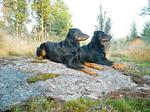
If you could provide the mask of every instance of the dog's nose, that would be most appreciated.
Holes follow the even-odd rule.
[[[84,37],[88,39],[89,37],[89,35],[85,34],[84,33]]]
[[[108,36],[111,40],[112,36],[112,35],[108,35]]]

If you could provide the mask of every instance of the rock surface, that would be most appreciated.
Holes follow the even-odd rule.
[[[4,110],[12,106],[28,99],[35,96],[47,96],[59,98],[63,100],[68,100],[75,99],[81,97],[88,96],[93,98],[97,98],[102,95],[102,92],[108,93],[108,92],[117,90],[123,88],[133,88],[137,85],[136,84],[132,82],[129,76],[125,76],[120,72],[115,70],[110,67],[108,67],[104,66],[104,70],[93,70],[97,72],[98,76],[91,76],[79,71],[68,68],[66,68],[63,64],[57,63],[52,62],[47,60],[43,60],[43,63],[35,63],[34,60],[36,59],[29,57],[12,57],[10,58],[0,58],[0,110]],[[40,73],[54,73],[59,74],[59,76],[52,79],[49,79],[45,81],[40,81],[30,84],[27,83],[27,79],[34,76],[38,75]]]

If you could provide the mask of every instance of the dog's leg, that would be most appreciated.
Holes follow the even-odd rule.
[[[104,68],[99,65],[98,64],[85,62],[83,65],[87,67],[94,68],[98,70],[102,70]]]
[[[117,63],[113,63],[112,67],[115,69],[122,70],[123,70],[127,67],[123,64]]]
[[[42,56],[38,56],[37,58],[38,60],[42,60],[44,58]]]
[[[96,76],[97,74],[97,73],[86,68],[81,69],[79,70],[81,71],[88,74],[92,76]]]

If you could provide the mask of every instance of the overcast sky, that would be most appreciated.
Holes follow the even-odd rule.
[[[143,17],[139,16],[142,7],[148,6],[148,0],[63,0],[66,4],[67,5],[72,16],[73,27],[79,28],[83,31],[91,36],[92,36],[95,29],[95,25],[97,24],[97,16],[99,12],[99,7],[101,2],[103,10],[105,10],[108,17],[109,16],[111,18],[112,24],[112,28],[111,33],[112,31],[113,36],[119,38],[119,37],[123,37],[129,34],[131,24],[135,21],[136,23],[138,32],[140,33],[142,29],[144,22],[148,20],[148,17],[150,21],[150,16],[147,16]]]

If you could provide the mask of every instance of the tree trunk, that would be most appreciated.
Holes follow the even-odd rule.
[[[6,6],[7,4],[5,0],[3,2],[3,17],[4,25],[7,26],[8,25],[7,16],[8,16],[7,13],[7,7]]]
[[[44,38],[44,26],[43,15],[44,17],[43,12],[43,1],[42,3],[42,7],[40,8],[42,8],[41,21],[41,40],[45,39]]]
[[[19,31],[19,25],[17,16],[18,12],[18,0],[14,1],[16,2],[15,7],[15,12],[16,20],[16,24],[15,28],[17,37],[18,37]]]
[[[19,25],[17,20],[16,23],[16,34],[18,38],[19,32]]]

